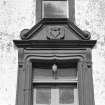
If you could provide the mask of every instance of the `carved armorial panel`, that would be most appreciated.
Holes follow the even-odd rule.
[[[48,32],[47,39],[64,39],[65,35],[65,31],[64,27],[60,26],[49,26]]]

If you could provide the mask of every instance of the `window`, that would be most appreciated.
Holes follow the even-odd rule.
[[[33,83],[32,81],[33,87],[33,105],[78,105],[78,82],[77,63],[75,62],[73,62],[57,61],[54,65],[52,61],[40,61],[38,62],[34,62],[32,63],[33,69]]]

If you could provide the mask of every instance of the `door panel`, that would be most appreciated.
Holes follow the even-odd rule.
[[[48,85],[50,86],[46,85],[47,86],[43,85],[37,86],[33,88],[33,105],[78,105],[78,91],[77,87],[70,85],[66,85],[66,86],[55,84],[57,85]]]

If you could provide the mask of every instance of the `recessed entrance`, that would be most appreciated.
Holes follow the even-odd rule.
[[[33,105],[43,105],[41,104],[48,105],[78,105],[78,76],[77,63],[74,59],[74,61],[70,60],[69,61],[65,60],[39,60],[37,61],[32,63],[33,73],[33,91]]]

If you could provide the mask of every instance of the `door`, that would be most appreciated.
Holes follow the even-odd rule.
[[[47,62],[43,62],[39,61],[41,62],[33,63],[33,105],[78,105],[78,88],[77,71],[77,63],[69,62],[56,62],[56,64],[54,64]],[[56,66],[55,69],[56,70],[52,70],[55,68],[52,66]]]
[[[45,84],[40,85],[42,84],[38,85],[39,84],[35,85],[34,89],[33,90],[33,105],[78,105],[78,90],[76,84],[51,84],[47,85],[49,84],[43,85]]]

